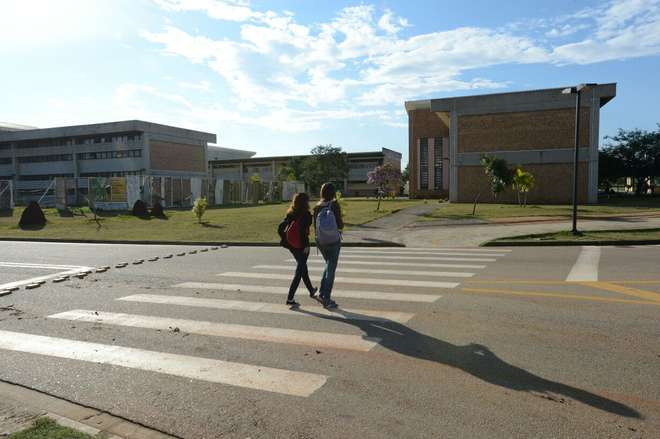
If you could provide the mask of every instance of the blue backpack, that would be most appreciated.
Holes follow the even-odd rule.
[[[325,246],[337,243],[342,239],[338,228],[336,218],[329,202],[327,205],[322,207],[317,215],[315,227],[316,233],[316,241],[319,246]]]

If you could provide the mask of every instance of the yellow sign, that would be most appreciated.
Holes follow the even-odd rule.
[[[127,202],[126,179],[123,177],[113,177],[110,182],[111,188],[111,202]]]

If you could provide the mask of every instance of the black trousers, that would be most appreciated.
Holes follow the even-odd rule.
[[[309,277],[307,264],[308,254],[302,249],[288,248],[297,262],[297,266],[289,291],[287,300],[293,300],[295,293],[298,288],[301,278],[310,293],[313,289],[313,286]]]

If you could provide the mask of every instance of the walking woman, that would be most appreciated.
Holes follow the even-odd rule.
[[[307,261],[309,254],[310,247],[309,236],[310,227],[312,222],[312,215],[310,214],[309,197],[306,193],[297,193],[294,197],[286,215],[285,219],[279,227],[279,232],[282,239],[282,245],[289,249],[297,262],[296,270],[289,291],[286,304],[293,307],[300,306],[294,299],[295,294],[302,279],[309,292],[310,297],[314,297],[317,291],[312,285],[308,272]]]
[[[320,287],[320,298],[325,308],[336,308],[337,304],[331,299],[331,295],[341,246],[341,231],[344,227],[340,206],[336,198],[336,191],[335,186],[331,183],[324,183],[321,188],[321,199],[318,204],[314,207],[314,221],[317,247],[321,252],[326,264],[323,274]]]

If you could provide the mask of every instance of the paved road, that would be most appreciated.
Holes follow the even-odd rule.
[[[660,436],[660,277],[657,271],[660,247],[478,249],[474,248],[343,249],[336,290],[339,311],[329,314],[300,291],[301,310],[293,311],[282,306],[292,264],[284,250],[275,248],[231,248],[212,250],[188,247],[3,243],[0,285],[85,267],[113,265],[110,271],[21,291],[0,298],[0,377],[126,417],[186,438],[288,438],[405,437],[536,438],[575,437],[652,438]],[[321,260],[314,253],[310,264],[317,279]],[[126,268],[113,268],[122,260],[130,263]]]

